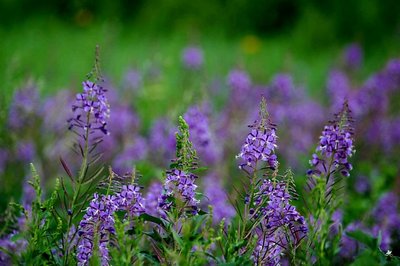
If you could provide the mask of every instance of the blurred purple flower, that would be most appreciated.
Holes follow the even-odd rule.
[[[113,161],[113,168],[116,172],[120,174],[124,174],[132,170],[133,166],[134,166],[135,162],[143,160],[147,157],[148,152],[148,148],[146,140],[140,136],[136,136],[133,143],[129,143],[125,145],[125,149],[121,153],[117,155]]]
[[[360,68],[363,62],[363,51],[361,46],[357,43],[352,43],[345,48],[343,55],[344,62],[346,67],[349,69],[356,69]]]
[[[44,122],[43,125],[45,132],[49,132],[53,133],[60,134],[64,133],[67,126],[67,121],[70,117],[70,112],[68,112],[69,108],[74,102],[74,97],[72,93],[68,90],[60,90],[55,96],[49,97],[45,100],[43,110],[44,108],[43,117]]]
[[[25,163],[31,163],[34,158],[35,154],[35,148],[33,143],[29,141],[20,141],[19,143],[18,141],[16,153],[18,160],[19,160]]]
[[[224,217],[226,221],[225,224],[229,224],[231,219],[236,215],[236,211],[231,204],[229,204],[226,190],[225,190],[221,184],[221,180],[219,180],[216,174],[211,174],[204,178],[204,194],[207,201],[202,203],[205,205],[211,205],[213,208],[213,223],[218,224]]]
[[[129,88],[127,89],[132,89],[135,91],[136,91],[141,88],[141,87],[143,83],[143,77],[141,73],[138,70],[132,69],[126,73],[124,80],[124,87]]]
[[[362,247],[360,243],[356,240],[346,235],[347,232],[352,232],[358,230],[362,230],[364,231],[362,224],[358,222],[355,222],[350,224],[344,229],[344,233],[342,236],[340,246],[340,253],[339,253],[341,257],[351,259],[355,257],[358,253],[361,247]]]
[[[371,187],[370,181],[369,181],[368,177],[364,176],[357,176],[357,177],[355,181],[355,189],[357,193],[361,194],[365,194],[370,191]]]
[[[39,94],[35,86],[26,86],[28,87],[16,91],[11,102],[9,110],[8,124],[12,130],[20,130],[23,128],[29,128],[33,126],[35,122],[35,117],[40,117],[41,115],[40,103]]]
[[[245,95],[241,93],[243,93],[247,92],[251,87],[251,80],[249,76],[246,72],[243,71],[238,69],[233,69],[235,70],[230,71],[227,78],[227,82],[228,86],[232,89],[234,94],[239,97],[240,96],[244,97]]]
[[[194,46],[190,46],[186,48],[185,48],[182,53],[182,62],[184,66],[188,69],[193,70],[201,68],[203,64],[204,60],[203,51],[198,47]]]
[[[218,163],[221,158],[221,150],[215,141],[213,135],[209,126],[209,121],[206,115],[199,106],[193,106],[185,113],[184,118],[188,125],[190,134],[190,139],[193,143],[194,147],[198,153],[200,160],[204,161],[208,165],[214,165]]]
[[[175,132],[177,132],[177,128],[171,123],[171,121],[165,118],[160,118],[155,121],[152,126],[150,131],[149,148],[151,155],[152,153],[151,159],[158,160],[156,161],[164,163],[168,158],[172,158],[175,153],[176,143],[175,136]]]
[[[158,181],[151,183],[151,184],[148,189],[147,193],[145,197],[145,210],[149,215],[156,216],[156,217],[163,216],[161,211],[159,209],[159,205],[158,200],[162,194],[163,190],[163,185],[159,182]]]

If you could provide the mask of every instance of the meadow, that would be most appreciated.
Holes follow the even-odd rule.
[[[1,93],[0,126],[0,265],[11,265],[295,265],[400,265],[400,174],[399,170],[400,140],[400,61],[398,49],[393,41],[381,42],[378,49],[363,46],[356,42],[330,45],[325,49],[317,49],[295,31],[290,35],[276,35],[270,38],[249,34],[231,37],[216,31],[208,35],[175,33],[148,34],[137,26],[122,26],[118,23],[100,23],[89,27],[73,28],[57,20],[51,21],[33,20],[14,28],[1,29],[0,36],[7,36],[0,44]]]

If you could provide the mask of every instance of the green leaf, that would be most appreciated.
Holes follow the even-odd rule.
[[[379,242],[377,238],[375,238],[368,234],[360,230],[355,230],[357,231],[346,232],[346,235],[364,244],[369,248],[373,250],[378,250],[379,248]]]

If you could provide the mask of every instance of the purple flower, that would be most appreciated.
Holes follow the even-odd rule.
[[[156,216],[163,216],[161,211],[159,209],[159,205],[158,200],[162,194],[163,190],[163,185],[159,182],[153,182],[149,187],[148,191],[145,197],[145,210],[149,215]]]
[[[394,192],[390,192],[385,194],[380,198],[375,207],[372,213],[372,216],[375,223],[374,227],[372,229],[372,233],[376,238],[380,232],[382,236],[382,241],[381,248],[386,251],[389,249],[392,242],[391,236],[396,234],[400,234],[400,215],[399,210],[400,200],[398,196]]]
[[[143,77],[141,73],[138,70],[132,69],[126,73],[124,82],[125,86],[126,87],[135,90],[135,91],[139,89],[142,85],[143,81]]]
[[[351,89],[350,82],[347,76],[344,72],[338,70],[334,70],[330,72],[327,83],[327,91],[329,96],[331,100],[332,108],[335,109],[340,108],[340,106],[345,100],[349,98],[350,93]]]
[[[263,180],[255,196],[253,209],[259,210],[253,213],[252,219],[262,217],[261,228],[258,232],[259,238],[258,243],[253,253],[253,260],[258,265],[276,265],[275,262],[279,262],[281,253],[288,247],[289,241],[296,246],[306,235],[308,231],[304,217],[299,214],[294,206],[290,205],[290,195],[286,189],[286,184],[282,183],[275,183],[270,180]]]
[[[148,149],[146,141],[143,137],[136,136],[133,143],[126,144],[124,150],[119,154],[115,158],[113,162],[113,170],[114,168],[118,174],[124,174],[132,170],[135,162],[145,159],[148,153]]]
[[[205,162],[209,165],[214,165],[218,163],[221,154],[221,150],[215,142],[214,138],[209,126],[209,122],[207,117],[204,113],[199,106],[195,106],[188,109],[184,116],[185,121],[186,121],[189,127],[190,135],[190,139],[199,155],[199,158]]]
[[[175,133],[177,130],[173,125],[170,120],[164,118],[160,118],[154,122],[151,128],[150,132],[150,136],[149,143],[150,149],[149,149],[152,154],[151,158],[164,163],[167,159],[172,157],[175,153],[176,142],[175,137]]]
[[[12,234],[6,235],[1,238],[0,239],[0,247],[4,248],[4,249],[13,254],[18,255],[22,253],[26,248],[28,244],[28,242],[24,239],[18,238],[15,240],[13,240],[14,235],[15,235],[19,232],[13,232]],[[5,253],[0,250],[0,265],[12,265],[12,261],[10,257]]]
[[[245,72],[241,70],[235,69],[228,74],[227,81],[228,86],[234,91],[234,95],[237,91],[237,94],[244,93],[248,91],[251,87],[251,81],[249,75]]]
[[[343,56],[344,62],[346,67],[350,69],[357,69],[362,65],[363,59],[363,51],[361,46],[357,43],[352,43],[345,48]]]
[[[211,174],[204,179],[204,183],[205,187],[204,194],[208,200],[208,204],[213,207],[213,220],[214,224],[218,224],[224,217],[228,225],[230,221],[236,214],[235,209],[229,204],[227,194],[222,185],[216,174]]]
[[[341,112],[336,115],[336,119],[330,123],[330,125],[325,126],[320,139],[319,145],[316,150],[319,155],[313,153],[313,159],[309,162],[315,169],[308,172],[311,174],[319,174],[322,170],[328,174],[328,177],[332,170],[340,172],[344,176],[350,176],[349,172],[352,168],[352,165],[348,162],[348,158],[352,156],[354,152],[353,139],[353,130],[350,124],[350,111],[347,104],[345,103]],[[327,169],[328,165],[332,166],[334,169]]]
[[[135,216],[139,216],[139,215],[144,213],[145,212],[144,201],[142,197],[142,195],[140,191],[140,187],[136,185],[124,185],[122,188],[121,192],[117,195],[117,201],[119,209],[122,210],[126,211],[131,217]]]
[[[354,223],[349,224],[345,229],[341,239],[340,248],[340,256],[346,258],[350,259],[357,255],[358,252],[361,247],[361,244],[356,240],[346,235],[348,234],[345,233],[358,230],[362,230],[363,229],[362,224],[358,222],[354,222]]]
[[[83,85],[83,93],[77,94],[75,103],[72,107],[73,112],[75,113],[75,117],[68,120],[69,124],[70,124],[69,129],[78,128],[82,128],[84,131],[89,130],[92,132],[98,130],[105,134],[109,134],[106,128],[107,120],[110,115],[110,110],[109,105],[107,99],[105,95],[106,90],[101,86],[97,84],[90,81],[86,81],[82,83]]]
[[[182,61],[184,65],[187,69],[193,70],[201,68],[203,64],[204,59],[203,56],[203,51],[198,47],[192,46],[188,46],[190,47],[185,48],[182,53]]]
[[[370,182],[368,178],[369,177],[363,176],[358,176],[355,181],[355,188],[356,192],[360,194],[364,194],[371,190],[371,186]]]
[[[21,161],[26,163],[31,162],[32,162],[33,159],[35,154],[35,150],[34,146],[32,142],[26,142],[20,141],[17,145],[17,158]]]
[[[251,130],[246,139],[245,143],[242,147],[241,152],[235,157],[242,160],[242,162],[239,166],[240,169],[250,169],[251,173],[257,170],[257,164],[262,161],[267,163],[270,168],[274,169],[278,166],[277,157],[275,154],[276,142],[277,138],[274,125],[268,122],[268,124],[266,125],[256,121],[251,127],[250,125]]]
[[[97,246],[100,254],[99,255],[102,265],[109,265],[110,258],[108,252],[108,244],[110,239],[110,235],[115,232],[114,225],[114,213],[118,208],[118,198],[114,196],[99,196],[96,192],[93,199],[90,203],[83,218],[80,223],[78,228],[79,240],[77,248],[77,257],[78,265],[89,265],[89,261],[92,255],[94,246]],[[98,243],[93,243],[97,239]]]
[[[173,169],[168,171],[164,185],[164,193],[160,196],[159,201],[159,207],[165,211],[169,211],[173,205],[171,198],[174,198],[183,203],[183,207],[189,209],[192,213],[197,214],[197,206],[199,202],[196,198],[196,192],[197,186],[195,183],[196,176],[190,173],[187,173],[181,170]]]
[[[44,107],[43,108],[45,111],[43,115],[43,122],[44,120],[43,126],[45,131],[48,132],[61,134],[65,132],[66,122],[70,117],[70,112],[67,111],[69,106],[71,106],[74,102],[74,95],[68,90],[61,90],[55,95],[46,99],[44,103]]]
[[[34,126],[35,121],[35,117],[39,117],[41,114],[39,96],[36,86],[29,86],[25,88],[17,91],[16,91],[12,100],[9,111],[8,124],[12,130],[20,130],[23,128],[29,128]]]

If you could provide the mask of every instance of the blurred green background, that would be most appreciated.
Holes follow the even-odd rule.
[[[192,43],[199,44],[205,51],[205,67],[209,76],[225,76],[229,69],[238,66],[245,68],[257,82],[266,82],[278,71],[291,71],[297,83],[304,84],[317,96],[324,86],[327,73],[338,57],[343,46],[351,42],[359,42],[365,50],[365,63],[360,75],[366,76],[383,65],[387,58],[399,55],[398,47],[400,43],[400,6],[396,0],[363,0],[307,1],[271,0],[267,1],[223,0],[185,1],[181,0],[117,1],[63,0],[59,1],[47,0],[32,1],[28,0],[0,0],[0,41],[1,119],[5,118],[6,108],[13,91],[23,86],[29,78],[37,83],[42,94],[47,94],[61,88],[77,86],[92,66],[95,44],[101,45],[102,69],[117,85],[129,67],[144,69],[156,60],[162,67],[164,84],[158,97],[164,101],[169,95],[163,91],[173,90],[178,85],[176,76],[180,66],[180,54],[184,46]]]

